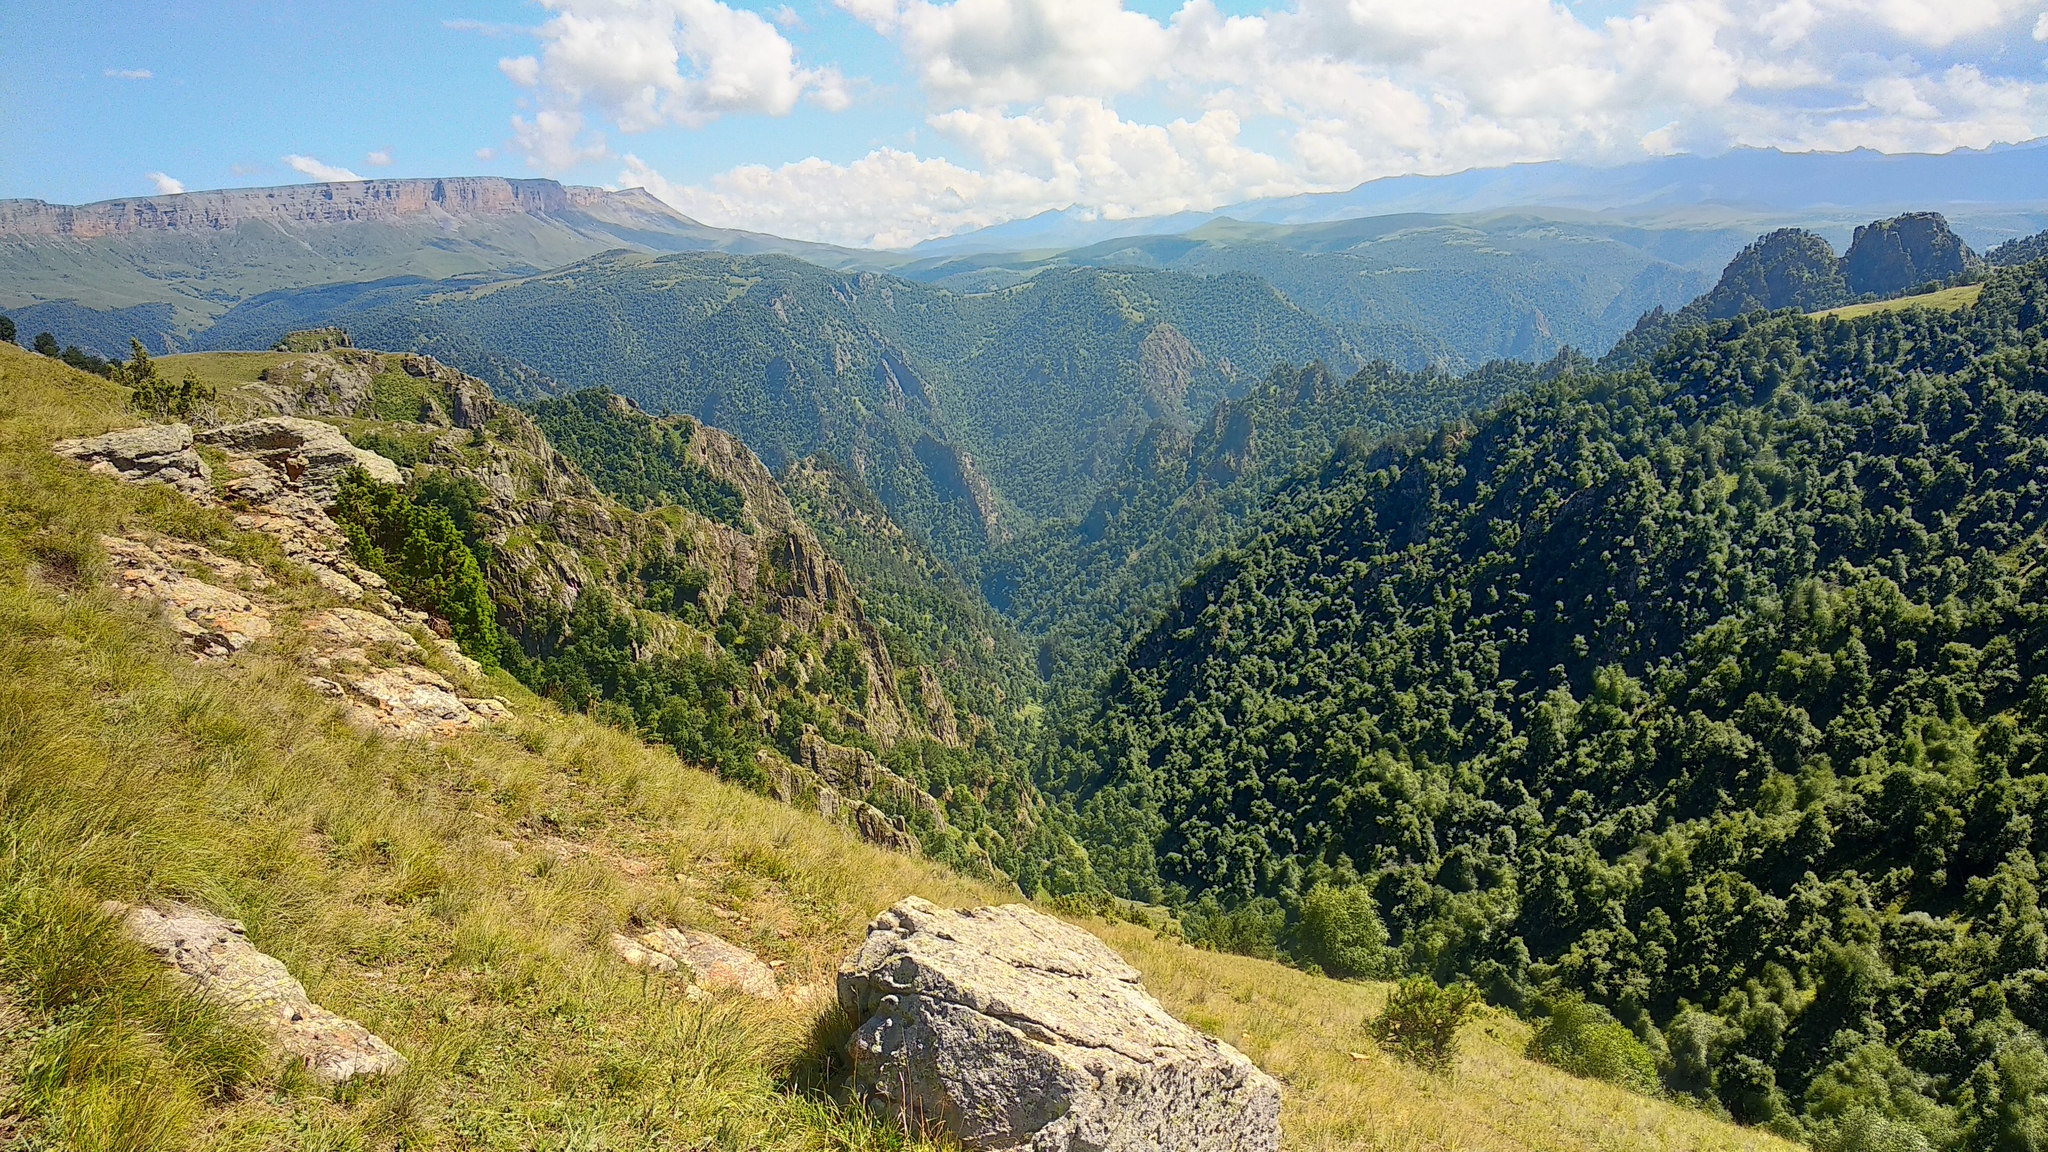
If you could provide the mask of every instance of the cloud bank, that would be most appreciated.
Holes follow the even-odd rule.
[[[672,183],[628,151],[619,179],[648,189],[704,222],[844,243],[893,245],[1071,205],[1112,219],[1207,208],[1251,197],[1351,187],[1373,177],[1558,158],[1617,162],[1680,151],[1712,152],[1737,145],[1830,150],[1941,151],[2048,135],[2048,88],[2041,82],[2048,17],[2034,0],[1647,0],[1624,15],[1592,20],[1544,0],[1295,0],[1248,15],[1227,15],[1210,0],[1189,0],[1163,21],[1108,0],[834,0],[846,13],[898,51],[936,141],[921,148],[879,147],[856,159],[738,167],[693,184]],[[832,65],[806,62],[770,19],[714,0],[542,0],[553,16],[538,29],[539,53],[501,60],[501,72],[531,95],[533,116],[512,118],[514,143],[537,169],[554,172],[613,155],[601,129],[627,134],[700,126],[723,116],[786,116],[805,99],[831,111],[850,107],[849,85]]]

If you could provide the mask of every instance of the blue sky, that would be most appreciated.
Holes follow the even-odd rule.
[[[2048,135],[2048,20],[2041,0],[1455,0],[497,0],[332,3],[185,1],[28,4],[0,3],[0,196],[79,202],[157,191],[284,183],[329,176],[546,175],[581,183],[642,185],[706,222],[851,243],[902,243],[1059,207],[1118,217],[1206,208],[1255,196],[1347,187],[1372,177],[1560,157],[1611,162],[1736,145],[1938,152]]]

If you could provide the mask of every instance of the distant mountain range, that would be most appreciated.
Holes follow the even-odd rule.
[[[1873,151],[1790,153],[1767,149],[1738,149],[1716,156],[1681,155],[1607,167],[1561,161],[1521,164],[1435,176],[1396,176],[1370,181],[1348,191],[1249,201],[1208,212],[1119,220],[1098,219],[1090,210],[1066,209],[920,244],[911,253],[927,258],[977,252],[1066,250],[1125,236],[1183,234],[1218,219],[1274,224],[1303,224],[1407,213],[1464,214],[1538,210],[1570,220],[1577,213],[1598,213],[1603,220],[1666,228],[1741,227],[1753,233],[1775,224],[1800,224],[1844,247],[1857,223],[1914,210],[1940,211],[1978,249],[2048,228],[2048,140],[1939,154],[1886,154]]]
[[[491,177],[344,182],[190,193],[69,206],[26,200],[0,201],[0,304],[31,331],[47,329],[83,345],[120,350],[131,333],[173,347],[243,300],[265,292],[408,276],[432,280],[471,275],[532,273],[618,249],[788,254],[836,268],[860,260],[866,253],[701,225],[638,188],[620,191]]]

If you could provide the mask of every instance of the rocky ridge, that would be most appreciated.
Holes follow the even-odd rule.
[[[585,590],[599,589],[626,606],[643,601],[649,565],[691,565],[704,576],[694,624],[661,611],[636,613],[650,634],[642,659],[688,650],[715,651],[713,624],[739,603],[774,617],[794,642],[769,646],[750,661],[747,686],[734,703],[771,726],[779,722],[773,703],[791,693],[813,693],[824,677],[823,656],[843,645],[855,656],[864,693],[856,708],[818,692],[834,722],[885,749],[900,740],[922,738],[957,746],[964,726],[930,671],[904,676],[844,570],[800,517],[768,468],[738,439],[720,429],[690,421],[684,462],[731,486],[743,500],[738,524],[672,505],[636,512],[601,492],[524,412],[498,401],[485,383],[425,356],[336,347],[277,358],[225,401],[303,424],[337,420],[366,443],[403,442],[417,469],[446,472],[480,491],[477,518],[488,549],[484,571],[503,623],[525,644],[543,643],[565,625]],[[881,792],[947,828],[941,801],[882,767],[873,755],[806,732],[791,737],[802,753],[793,760],[767,748],[758,753],[763,772],[782,798],[841,820],[875,843],[911,853],[920,850],[916,833],[871,802]],[[613,398],[638,420],[648,419],[627,401]]]
[[[503,699],[468,694],[431,666],[426,647],[405,628],[425,629],[428,619],[392,601],[382,579],[352,563],[341,531],[322,509],[340,473],[371,455],[349,445],[330,426],[312,421],[267,419],[213,429],[198,438],[220,448],[225,467],[217,475],[163,462],[168,458],[198,460],[189,426],[148,426],[57,444],[53,450],[127,483],[167,483],[202,504],[230,508],[238,528],[269,536],[327,592],[356,605],[323,609],[292,622],[291,641],[308,666],[310,685],[342,703],[358,726],[403,737],[431,737],[507,719],[511,711]],[[144,534],[101,537],[122,596],[152,603],[198,661],[228,659],[258,641],[281,636],[292,611],[275,595],[274,583],[261,567],[230,558],[196,543]],[[439,661],[473,678],[482,671],[449,641],[429,635]],[[397,468],[380,456],[367,464],[398,480]],[[220,486],[195,490],[191,476],[220,478]]]
[[[601,188],[562,185],[552,180],[491,177],[367,180],[210,191],[111,200],[76,206],[32,200],[0,200],[0,236],[57,236],[88,239],[139,232],[218,232],[247,221],[285,225],[393,222],[414,217],[556,215],[616,205],[689,223],[641,189],[612,192]]]

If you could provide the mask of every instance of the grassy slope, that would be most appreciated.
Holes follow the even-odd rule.
[[[1973,305],[1983,290],[1983,284],[1969,284],[1919,295],[1845,306],[1811,313],[1816,316],[1833,316],[1844,320],[1884,312],[1916,307],[1925,307],[1943,311],[1953,311]]]
[[[782,1071],[800,1066],[827,999],[834,968],[874,912],[910,892],[962,904],[1001,896],[923,861],[877,851],[822,821],[718,782],[616,732],[553,711],[501,678],[490,687],[513,699],[522,719],[508,728],[432,747],[358,735],[300,681],[288,639],[223,666],[194,667],[141,608],[107,592],[97,534],[145,528],[192,539],[291,574],[273,548],[162,490],[129,488],[89,476],[44,452],[50,438],[127,424],[110,384],[0,346],[0,1057],[0,1129],[77,1147],[892,1148],[909,1144],[855,1110],[783,1087]],[[1774,1140],[1523,1061],[1520,1024],[1500,1017],[1473,1024],[1458,1078],[1431,1081],[1368,1051],[1359,1024],[1384,992],[1166,943],[1135,927],[1093,923],[1177,1013],[1239,1044],[1286,1080],[1291,1148],[1779,1148]],[[337,1093],[317,1091],[266,1059],[232,1023],[174,993],[93,911],[101,898],[188,898],[244,920],[256,944],[286,960],[319,1002],[371,1025],[414,1061],[403,1078]],[[786,964],[784,981],[809,990],[780,1004],[692,1003],[608,958],[603,939],[633,916],[710,927]],[[286,580],[280,596],[297,610],[322,603],[317,586]]]

